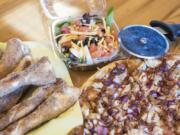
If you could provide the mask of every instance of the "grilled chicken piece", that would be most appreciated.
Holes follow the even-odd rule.
[[[0,135],[23,135],[32,129],[42,124],[43,123],[56,117],[60,114],[62,113],[74,104],[78,99],[81,93],[81,91],[77,88],[72,87],[68,86],[64,83],[64,84],[63,88],[60,82],[57,87],[55,92],[51,95],[33,112],[27,116],[23,118],[11,125],[0,133]]]
[[[30,54],[30,49],[19,40],[20,39],[12,38],[14,39],[10,39],[7,43],[7,47],[4,53],[3,54],[0,64],[0,78],[6,77],[5,76],[9,73],[13,71],[13,70],[18,64],[23,57]]]
[[[11,109],[5,114],[2,116],[0,116],[0,130],[4,129],[6,127],[10,124],[21,118],[30,113],[49,96],[52,92],[56,90],[57,84],[51,84],[51,85],[39,87],[32,95],[32,96],[18,104]],[[62,85],[63,87],[63,81],[59,80],[58,85],[58,86]]]
[[[19,88],[26,86],[32,85],[39,86],[46,85],[52,83],[53,83],[56,81],[56,77],[51,64],[47,57],[42,57],[38,62],[30,66],[26,69],[23,71],[19,72],[15,72],[10,74],[5,78],[1,80],[0,81],[0,97],[6,96],[7,95],[15,91]]]
[[[14,92],[2,97],[1,99],[0,97],[0,113],[4,112],[8,110],[18,102],[22,95],[24,90],[26,90],[26,87],[22,87],[18,89]],[[16,72],[21,71],[28,67],[30,64],[31,66],[32,61],[32,57],[30,56],[25,56],[20,62],[13,72]]]

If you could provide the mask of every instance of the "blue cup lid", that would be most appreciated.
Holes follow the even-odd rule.
[[[165,36],[157,30],[151,27],[143,25],[132,25],[127,27],[126,27],[120,31],[119,35],[119,39],[121,44],[121,47],[130,54],[135,56],[141,58],[149,59],[158,58],[164,55],[169,49],[169,43]]]

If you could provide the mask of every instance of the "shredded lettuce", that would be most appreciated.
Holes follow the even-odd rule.
[[[111,27],[113,25],[114,17],[114,8],[112,7],[108,10],[107,14],[106,19],[105,17],[107,25]]]
[[[60,34],[61,34],[60,31],[61,27],[65,26],[68,25],[66,26],[70,25],[70,22],[66,21],[65,21],[61,23],[60,23],[55,26],[55,34],[56,36]]]

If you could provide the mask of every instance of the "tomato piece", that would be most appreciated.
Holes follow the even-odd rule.
[[[95,52],[94,52],[91,54],[92,58],[100,58],[101,56],[101,54],[97,51]]]
[[[104,56],[104,50],[100,47],[95,46],[95,48],[93,48],[92,57],[95,58],[100,58]]]
[[[89,49],[91,53],[95,52],[97,49],[97,47],[94,43],[90,45]]]
[[[111,56],[111,52],[105,52],[104,55],[104,57],[108,57]]]
[[[66,34],[70,33],[70,29],[67,27],[62,27],[60,31],[61,33]]]

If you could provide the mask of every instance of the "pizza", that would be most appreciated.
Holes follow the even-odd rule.
[[[134,72],[133,76],[138,83],[143,92],[144,97],[148,99],[147,109],[148,110],[143,113],[142,120],[149,124],[153,127],[153,132],[148,130],[148,134],[151,134],[150,133],[163,135],[163,134],[167,135],[171,135],[180,134],[180,55],[168,55],[164,57],[165,58],[154,60],[148,60],[144,61],[142,65]]]
[[[83,91],[82,95],[80,99],[80,103],[84,119],[84,124],[74,129],[70,134],[77,135],[146,135],[176,135],[180,134],[180,55],[168,55],[160,59],[154,60],[146,60],[142,61],[136,60],[122,60],[114,62],[108,65],[101,69],[86,82],[82,87]]]

